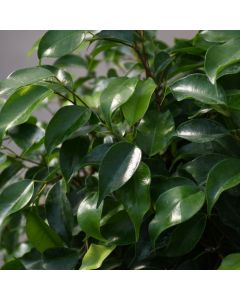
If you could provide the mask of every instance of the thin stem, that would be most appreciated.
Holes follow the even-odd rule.
[[[8,154],[10,157],[24,161],[25,161],[41,166],[46,166],[43,164],[28,158],[25,158],[17,154],[10,148],[4,145],[2,145],[2,148],[12,153],[15,156],[11,156]]]
[[[75,105],[76,105],[76,103],[64,95],[63,95],[60,93],[55,91],[54,93],[59,96],[70,102]]]

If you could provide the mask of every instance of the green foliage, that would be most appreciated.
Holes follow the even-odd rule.
[[[176,39],[175,44],[170,47],[157,39],[154,31],[132,31],[110,30],[97,32],[84,30],[58,31],[47,31],[32,50],[37,52],[39,62],[38,66],[15,71],[0,82],[1,105],[0,117],[0,256],[3,260],[2,269],[47,269],[187,269],[239,269],[240,263],[240,112],[240,31],[201,31],[191,40]],[[47,109],[52,115],[47,122],[35,117],[39,108]],[[98,72],[103,62],[105,69]]]

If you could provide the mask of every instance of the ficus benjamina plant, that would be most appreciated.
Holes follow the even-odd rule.
[[[39,62],[38,66],[17,70],[0,82],[0,144],[0,253],[2,269],[38,269],[42,270],[57,269],[87,270],[94,269],[240,269],[240,31],[199,31],[193,39],[176,39],[172,47],[159,40],[162,32],[137,30],[133,31],[110,30],[100,31],[79,30],[61,31],[47,31],[29,51],[37,54]],[[44,121],[38,113],[40,109],[48,111],[49,121]]]

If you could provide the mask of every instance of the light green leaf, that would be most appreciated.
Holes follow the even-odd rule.
[[[138,167],[141,160],[141,150],[137,147],[132,144],[125,142],[120,142],[115,144],[109,149],[104,157],[100,166],[99,173],[99,198],[98,203],[101,203],[104,198],[110,193],[118,189],[126,183],[133,175]]]
[[[130,218],[133,223],[135,228],[135,232],[136,240],[140,239],[139,238],[139,233],[141,224],[144,216],[150,207],[150,190],[151,174],[149,169],[147,165],[141,162],[134,175],[132,177],[122,188],[117,191],[116,195],[118,200],[122,202]]]
[[[200,210],[204,203],[205,197],[204,193],[196,187],[192,186],[178,186],[171,189],[160,195],[156,203],[156,214],[152,221],[150,222],[149,227],[149,233],[152,240],[154,244],[160,234],[165,230],[175,225],[182,223],[186,221],[196,214]]]
[[[96,193],[90,193],[92,194],[87,194],[86,196],[81,202],[78,209],[77,216],[78,223],[83,231],[84,231],[87,237],[91,237],[95,238],[99,240],[104,240],[104,239],[100,231],[100,223],[103,205],[101,203],[99,207],[97,207],[98,198],[98,194]]]
[[[36,213],[32,212],[29,211],[27,215],[26,224],[26,232],[28,239],[32,246],[36,248],[38,251],[43,252],[49,248],[59,247],[63,246],[63,243],[59,236],[50,228]]]
[[[126,103],[122,105],[122,110],[125,118],[129,124],[129,125],[133,125],[134,124],[142,118],[147,110],[151,99],[151,97],[156,87],[156,85],[152,79],[148,78],[147,80],[138,82],[134,92],[132,95]]]
[[[115,78],[112,80],[110,82],[106,89],[105,89],[101,95],[100,100],[100,107],[103,115],[107,123],[110,124],[111,122],[111,116],[114,111],[126,102],[128,101],[128,100],[134,92],[136,86],[138,81],[137,78],[128,78],[124,77],[122,78]]]
[[[59,109],[50,121],[46,130],[45,143],[46,149],[49,154],[57,146],[72,135],[75,131],[85,124],[89,120],[91,113],[87,108],[79,106],[71,105],[70,106],[66,106]]]
[[[1,194],[0,195],[0,226],[1,226],[6,217],[20,210],[25,206],[27,205],[33,195],[34,189],[33,181],[29,180],[23,180],[12,184],[5,188]]]
[[[85,37],[85,31],[77,30],[51,30],[47,32],[46,32],[39,42],[38,51],[38,55],[39,59],[43,58],[44,57],[60,57],[67,54],[72,52],[79,47],[79,46],[83,41]]]
[[[208,77],[210,81],[214,84],[216,80],[218,74],[225,68],[232,64],[236,63],[240,61],[240,40],[239,38],[237,39],[231,40],[221,45],[214,46],[210,48],[209,49],[206,54],[205,61],[205,70]]]
[[[148,111],[144,117],[140,122],[139,126],[137,128],[136,144],[146,153],[150,156],[152,156],[158,153],[162,154],[165,152],[174,133],[174,126],[175,128],[173,117],[169,111],[162,113],[155,111]]]
[[[10,74],[7,78],[8,79],[2,80],[0,82],[0,95],[4,94],[8,94],[13,92],[17,89],[24,86],[36,83],[38,83],[43,80],[46,79],[53,77],[54,75],[53,73],[46,69],[41,67],[33,67],[31,68],[26,68],[18,70]]]
[[[100,268],[103,262],[111,253],[115,248],[117,246],[109,246],[101,245],[91,244],[87,252],[83,258],[81,268],[79,269],[84,270],[89,270],[96,269]]]
[[[32,112],[44,99],[52,94],[52,92],[46,88],[41,86],[31,86],[27,87],[23,87],[18,90],[12,95],[10,97],[4,105],[0,113],[0,132],[2,137],[7,129],[20,124],[26,122],[31,115]]]
[[[223,258],[223,259],[218,269],[221,270],[240,270],[240,253],[232,253],[234,254],[230,254]]]
[[[211,83],[205,75],[201,74],[192,74],[187,76],[176,81],[171,87],[173,94],[177,100],[177,101],[181,101],[185,99],[193,98],[193,99],[205,104],[214,105],[224,105],[226,100],[225,94],[223,89],[219,85]]]
[[[176,132],[176,135],[181,138],[183,138],[189,141],[197,143],[204,143],[208,142],[213,141],[229,134],[229,132],[219,123],[215,121],[207,119],[195,119],[191,120],[181,124],[178,128]]]
[[[222,192],[235,186],[239,184],[240,182],[240,161],[239,159],[231,158],[227,158],[229,159],[222,160],[211,169],[208,175],[206,186],[206,193],[208,209],[208,214],[211,214],[212,209],[215,204],[219,198]]]

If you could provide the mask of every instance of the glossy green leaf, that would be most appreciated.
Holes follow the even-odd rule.
[[[199,241],[205,229],[207,217],[203,214],[202,213],[198,213],[189,220],[177,226],[175,230],[174,230],[172,234],[167,248],[166,251],[167,256],[171,257],[184,255],[190,252],[196,245]]]
[[[44,57],[60,57],[69,53],[73,52],[81,44],[85,37],[85,32],[80,30],[49,30],[51,31],[46,32],[39,42],[38,51],[38,55],[39,59],[43,58]]]
[[[66,196],[62,190],[62,186],[61,186],[60,182],[57,182],[50,190],[47,196],[45,207],[47,220],[50,226],[61,236],[63,240],[67,241],[71,238],[72,234],[73,222],[73,215],[71,209],[70,204]]]
[[[149,233],[152,241],[155,243],[159,235],[165,230],[175,225],[182,223],[186,221],[196,214],[200,210],[204,203],[205,197],[204,193],[196,187],[192,186],[178,186],[171,189],[160,195],[156,203],[156,214],[152,221],[150,222],[149,227]]]
[[[69,67],[73,66],[84,67],[86,68],[87,67],[86,62],[83,58],[77,55],[72,54],[69,54],[65,55],[56,60],[55,65],[63,67]]]
[[[63,243],[59,236],[55,233],[56,232],[44,222],[36,213],[29,211],[27,215],[26,224],[26,233],[29,241],[31,245],[37,249],[38,251],[43,252],[49,248],[59,247],[63,246]]]
[[[156,190],[158,193],[158,197],[165,192],[177,186],[190,185],[196,186],[195,185],[195,183],[191,180],[188,178],[177,176],[179,177],[171,176],[173,177],[163,178],[159,178],[157,182]]]
[[[144,117],[140,122],[137,128],[137,132],[136,141],[137,145],[146,153],[150,156],[152,156],[158,153],[163,154],[166,150],[174,133],[174,121],[172,116],[169,111],[162,113],[155,111],[148,111]]]
[[[141,150],[137,147],[132,144],[125,142],[120,142],[113,145],[108,151],[104,157],[100,166],[99,173],[99,203],[110,193],[118,189],[126,183],[133,175],[138,167],[141,160]]]
[[[104,39],[113,41],[120,42],[131,45],[132,44],[134,40],[134,36],[135,32],[131,30],[102,30],[101,32],[97,34],[97,37],[101,39]]]
[[[78,137],[65,141],[62,145],[62,146],[60,150],[60,165],[63,175],[68,183],[72,176],[79,168],[81,166],[85,156],[87,153],[89,148],[90,142],[89,138],[85,137]]]
[[[187,76],[176,81],[171,87],[173,94],[177,100],[177,101],[181,101],[185,99],[193,98],[193,99],[205,104],[214,105],[225,105],[226,97],[224,91],[220,86],[216,84],[212,84],[205,75],[201,74],[192,74]]]
[[[240,270],[240,254],[238,253],[232,253],[234,254],[230,254],[223,258],[223,259],[218,269],[221,270]]]
[[[239,184],[240,182],[240,161],[239,159],[231,158],[227,158],[229,159],[222,160],[211,169],[208,175],[206,186],[206,193],[208,209],[208,214],[210,214],[212,210],[213,207],[219,198],[222,192],[231,188]]]
[[[33,194],[34,190],[34,188],[33,181],[29,180],[23,180],[12,184],[5,188],[1,194],[0,195],[0,226],[1,226],[6,217],[20,210],[28,204]]]
[[[45,143],[46,148],[48,153],[51,153],[53,149],[65,140],[70,137],[73,133],[87,122],[91,116],[91,112],[87,108],[79,106],[72,105],[66,106],[59,109],[50,121],[46,130]]]
[[[240,61],[240,40],[239,38],[237,39],[231,40],[221,45],[214,46],[210,48],[209,49],[206,54],[205,61],[205,70],[207,75],[209,79],[212,83],[215,83],[217,76],[223,69],[232,64],[236,63]]]
[[[114,111],[126,102],[127,102],[134,92],[135,89],[138,81],[136,78],[128,78],[124,77],[120,78],[113,78],[107,87],[103,92],[101,95],[100,100],[100,107],[103,115],[106,121],[110,124],[111,122],[111,116]]]
[[[205,31],[201,31],[199,35],[205,40],[209,42],[215,42],[219,43],[226,42],[232,39],[235,39],[240,37],[240,31],[238,30],[203,30]]]
[[[211,168],[213,168],[217,163],[226,158],[226,156],[220,154],[214,153],[210,154],[208,154],[200,156],[184,165],[183,168],[185,170],[195,179],[198,184],[202,184],[205,183],[208,174]]]
[[[10,166],[9,166],[1,173],[0,180],[0,190],[9,182],[11,182],[11,179],[15,177],[22,168],[23,167],[21,162],[17,161],[16,162],[12,162]]]
[[[229,133],[226,128],[224,128],[222,124],[218,123],[215,121],[207,119],[194,119],[192,120],[191,120],[181,124],[178,128],[176,132],[176,135],[181,138],[183,138],[191,142],[200,143],[204,143],[216,140],[228,134],[230,134]]]
[[[91,244],[87,252],[83,258],[81,268],[79,269],[84,270],[89,270],[96,269],[100,268],[103,262],[112,252],[115,248],[117,246],[107,246],[103,245]]]
[[[27,68],[18,70],[10,74],[7,78],[8,79],[2,80],[0,82],[0,95],[4,94],[8,94],[13,92],[17,89],[24,86],[32,84],[41,82],[43,80],[48,79],[54,76],[54,74],[48,70],[44,68],[40,67],[33,67],[31,68]]]
[[[51,270],[71,270],[75,268],[79,260],[80,254],[78,250],[69,248],[62,248],[58,247],[60,248],[55,248],[47,249],[43,254],[43,265],[44,269]]]
[[[156,85],[152,79],[148,78],[147,80],[138,82],[134,92],[127,102],[126,103],[122,105],[122,110],[125,118],[128,122],[130,126],[134,124],[142,118],[147,110],[151,99],[151,97],[156,87]]]
[[[104,239],[100,231],[100,224],[102,212],[102,204],[98,207],[97,208],[98,198],[98,194],[96,193],[91,193],[86,195],[86,196],[81,202],[78,209],[77,216],[78,223],[87,236],[87,237],[91,237],[95,238],[99,240],[104,240]]]
[[[126,210],[134,225],[135,229],[136,240],[140,239],[139,238],[140,227],[144,216],[150,207],[150,190],[151,174],[149,169],[147,165],[141,162],[138,168],[132,177],[122,188],[117,191],[116,195],[118,200],[119,200],[123,203]]]
[[[18,125],[27,121],[30,116],[32,112],[44,99],[53,93],[46,88],[39,86],[30,86],[21,88],[12,95],[10,97],[4,105],[0,113],[0,130],[2,136],[5,131],[14,126]]]

